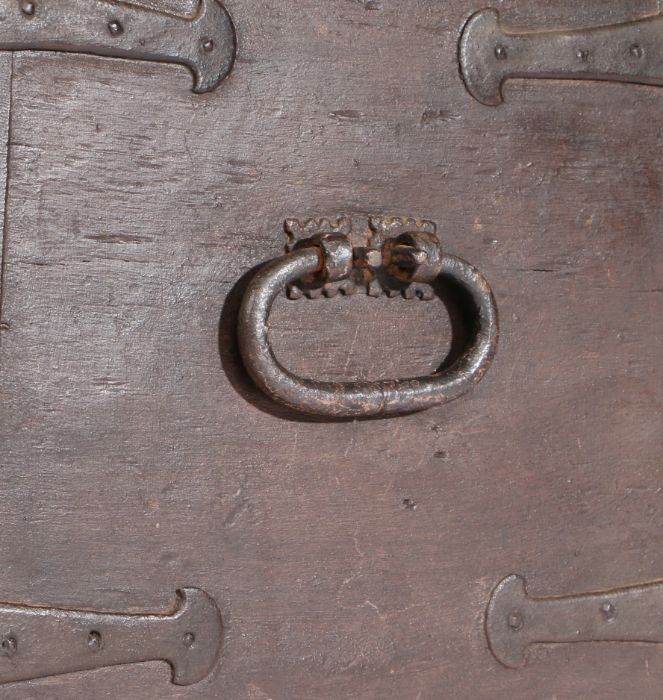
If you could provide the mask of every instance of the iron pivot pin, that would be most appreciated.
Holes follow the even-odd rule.
[[[200,93],[214,90],[231,70],[235,59],[236,47],[235,31],[229,14],[217,0],[202,0],[194,17],[179,17],[123,3],[106,0],[0,0],[0,51],[43,50],[80,53],[111,57],[182,64],[192,71],[195,78],[194,91]]]
[[[110,666],[158,660],[168,661],[173,671],[173,684],[188,685],[201,681],[212,671],[218,659],[222,638],[221,616],[214,600],[200,589],[186,588],[178,592],[177,610],[171,614],[117,614],[9,605],[0,605],[0,683],[21,681]]]
[[[459,46],[460,71],[468,90],[480,103],[494,107],[502,102],[502,86],[505,80],[512,78],[538,78],[615,81],[663,86],[663,16],[655,16],[632,22],[574,30],[514,32],[503,29],[496,10],[484,9],[472,16],[464,27]]]

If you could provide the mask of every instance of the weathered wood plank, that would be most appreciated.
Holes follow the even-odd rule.
[[[10,136],[10,116],[12,73],[12,58],[10,54],[0,55],[0,345],[2,341],[2,333],[5,329],[2,312],[3,290],[4,290],[3,279],[5,255],[8,243],[5,233],[5,195],[7,188],[7,147]]]
[[[530,667],[518,673],[501,668],[487,650],[481,618],[492,587],[507,573],[523,573],[537,594],[569,593],[660,578],[663,567],[660,481],[663,317],[660,279],[663,272],[660,130],[663,90],[633,86],[534,82],[510,83],[503,107],[487,110],[467,96],[454,64],[458,32],[474,6],[468,1],[228,3],[242,43],[237,69],[216,94],[194,97],[186,69],[48,53],[16,56],[5,318],[0,360],[2,472],[0,596],[10,600],[115,609],[168,606],[178,585],[200,585],[218,599],[228,623],[223,663],[211,679],[193,688],[177,689],[159,664],[79,674],[0,689],[0,698],[60,699],[81,697],[274,699],[601,698],[658,699],[663,660],[656,648],[634,645],[536,649]],[[336,424],[307,423],[270,405],[248,387],[231,344],[238,281],[252,266],[281,252],[284,217],[341,210],[415,214],[436,219],[446,248],[480,266],[494,285],[502,316],[502,346],[492,372],[473,394],[446,408],[395,420]],[[275,348],[291,368],[310,376],[387,377],[433,368],[444,355],[448,332],[443,305],[354,299],[279,303],[273,320]],[[545,4],[501,2],[508,21],[527,23],[626,19],[655,10],[655,2],[557,0]]]

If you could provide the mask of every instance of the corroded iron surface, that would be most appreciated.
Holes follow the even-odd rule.
[[[215,602],[202,589],[186,588],[178,592],[178,605],[174,614],[116,614],[10,605],[0,605],[0,684],[124,664],[158,660],[166,661],[172,666],[174,684],[189,685],[201,681],[212,671],[218,659],[222,638],[221,616]]]
[[[206,92],[215,89],[231,70],[235,59],[236,47],[235,31],[229,14],[217,0],[201,0],[197,13],[191,18],[179,17],[127,4],[102,0],[0,0],[0,50],[42,50],[81,53],[112,57],[183,64],[192,70],[195,78],[194,92]]]
[[[506,667],[519,668],[525,665],[527,649],[531,644],[542,643],[553,644],[579,642],[663,642],[663,632],[660,621],[660,611],[663,606],[663,582],[658,582],[644,585],[566,597],[534,598],[527,594],[524,578],[513,574],[503,580],[493,592],[486,615],[486,631],[491,650],[497,659]]]
[[[304,296],[310,299],[317,299],[323,296],[331,298],[339,294],[348,295],[363,292],[373,297],[385,295],[390,297],[403,296],[409,299],[432,300],[436,294],[430,284],[411,280],[404,284],[396,277],[387,274],[387,267],[383,265],[383,247],[386,242],[406,233],[427,234],[436,238],[438,229],[434,222],[422,219],[377,216],[343,215],[336,218],[312,218],[304,220],[288,219],[285,223],[285,229],[288,240],[285,252],[290,252],[304,245],[316,237],[333,235],[346,237],[354,250],[354,264],[347,275],[337,281],[315,276],[289,284],[287,290],[289,298],[296,299]]]
[[[474,14],[465,26],[460,42],[459,56],[461,72],[469,92],[484,105],[495,106],[502,102],[502,83],[509,78],[539,78],[618,81],[663,86],[663,17],[657,16],[627,23],[568,31],[531,31],[518,33],[502,28],[497,10],[485,9]]]
[[[250,282],[241,305],[238,322],[239,347],[246,369],[258,387],[270,397],[302,413],[333,418],[383,417],[419,411],[452,401],[469,391],[486,373],[495,354],[498,336],[498,321],[496,305],[489,284],[479,271],[461,259],[443,254],[436,236],[422,224],[406,219],[372,219],[372,225],[381,232],[380,247],[353,247],[341,219],[330,232],[320,233],[325,223],[305,227],[314,236],[299,239],[290,253],[265,265]],[[439,279],[445,279],[457,287],[467,297],[472,316],[470,339],[461,355],[449,366],[429,376],[386,381],[362,382],[324,382],[301,378],[284,368],[275,357],[268,335],[268,321],[272,305],[279,294],[290,285],[297,283],[299,289],[320,290],[329,285],[358,284],[350,278],[357,266],[363,280],[370,279],[369,285],[385,278],[387,288],[401,291],[408,297],[407,288],[413,284],[432,284]]]

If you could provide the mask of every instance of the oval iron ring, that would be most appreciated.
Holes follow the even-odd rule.
[[[390,381],[334,382],[309,380],[293,374],[281,365],[275,356],[268,337],[268,320],[272,305],[278,295],[290,284],[324,268],[323,252],[315,246],[296,250],[270,262],[259,270],[249,284],[241,305],[238,322],[238,336],[240,352],[247,371],[258,387],[271,398],[302,413],[333,418],[383,417],[415,412],[450,402],[466,393],[483,378],[496,352],[498,333],[497,309],[491,289],[482,274],[468,263],[453,256],[443,255],[440,277],[449,279],[469,295],[476,312],[476,326],[470,344],[452,366],[428,376]]]

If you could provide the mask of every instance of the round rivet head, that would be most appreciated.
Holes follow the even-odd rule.
[[[97,631],[93,629],[88,635],[87,643],[90,650],[94,652],[99,651],[102,647],[103,642],[101,634]]]
[[[519,631],[523,628],[524,622],[522,614],[516,611],[510,613],[507,617],[507,623],[510,629],[514,631]]]
[[[20,10],[25,16],[30,17],[34,15],[36,10],[36,6],[35,3],[29,0],[21,0],[20,5]]]
[[[206,39],[204,40],[203,40],[202,44],[204,51],[209,53],[213,51],[215,47],[214,41],[211,39]]]
[[[607,601],[602,603],[600,608],[602,616],[607,622],[611,622],[615,620],[617,613],[615,606]]]
[[[635,58],[642,58],[644,54],[644,50],[641,46],[637,44],[632,44],[629,50],[629,51],[631,55]]]
[[[18,649],[18,644],[16,638],[12,636],[5,636],[0,643],[0,655],[7,657],[13,657],[17,653]]]
[[[195,641],[195,636],[192,632],[188,632],[183,635],[182,642],[185,647],[190,648],[194,645]]]
[[[112,20],[108,25],[108,30],[112,36],[120,36],[124,31],[122,24],[117,20]]]
[[[495,57],[499,60],[507,60],[508,56],[507,48],[502,45],[497,45],[494,50]]]
[[[579,61],[583,62],[587,62],[589,58],[590,54],[590,51],[586,49],[578,49],[576,53],[576,56]]]

